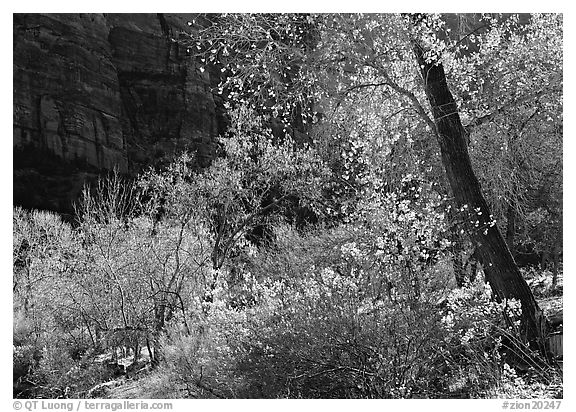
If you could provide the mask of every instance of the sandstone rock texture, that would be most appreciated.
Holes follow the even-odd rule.
[[[13,92],[14,204],[26,207],[71,212],[73,203],[85,183],[104,171],[115,168],[124,173],[135,173],[145,166],[168,160],[176,153],[186,148],[196,151],[200,164],[207,164],[214,154],[214,136],[224,132],[225,123],[220,104],[210,91],[217,82],[213,72],[201,72],[187,51],[184,32],[191,32],[188,22],[193,20],[193,15],[147,14],[15,14],[13,24],[14,43]]]

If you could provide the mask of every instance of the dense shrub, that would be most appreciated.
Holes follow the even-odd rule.
[[[325,230],[323,237],[316,233],[304,235],[284,226],[278,229],[273,250],[254,252],[249,262],[239,268],[241,279],[233,290],[222,283],[207,317],[196,323],[192,334],[171,331],[166,337],[166,364],[155,374],[154,382],[164,382],[163,394],[192,397],[323,398],[482,397],[505,384],[508,371],[505,355],[505,343],[515,336],[518,319],[517,302],[494,303],[491,299],[491,293],[481,279],[461,289],[454,289],[451,283],[423,282],[418,297],[410,293],[412,283],[398,283],[392,295],[378,293],[373,277],[368,283],[364,258],[349,259],[349,231]],[[433,272],[444,268],[440,261],[427,269]],[[243,298],[231,303],[231,296]]]
[[[317,279],[308,279],[292,284],[281,282],[259,286],[260,304],[251,314],[247,324],[248,338],[234,345],[235,358],[240,359],[235,369],[243,378],[242,396],[261,397],[352,398],[472,396],[494,383],[499,365],[499,341],[496,334],[490,335],[501,318],[501,307],[490,304],[487,298],[477,303],[467,299],[443,310],[433,301],[392,301],[362,299],[356,279],[341,276],[325,268]],[[479,286],[475,285],[469,294],[476,293]],[[458,301],[448,295],[452,302]]]

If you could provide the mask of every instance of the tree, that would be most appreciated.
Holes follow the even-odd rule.
[[[466,49],[444,54],[443,59],[450,86],[469,136],[469,150],[472,162],[484,191],[487,202],[496,220],[505,226],[506,241],[519,264],[526,260],[524,254],[537,252],[551,255],[562,245],[546,242],[534,229],[532,222],[540,209],[546,209],[548,231],[558,234],[559,228],[555,218],[562,214],[558,201],[562,192],[562,16],[553,14],[536,14],[529,16],[473,16],[465,15],[469,26],[465,32],[451,34],[450,38],[465,44]]]
[[[523,278],[498,227],[493,223],[491,213],[482,193],[480,185],[472,167],[466,143],[467,135],[461,122],[457,106],[448,86],[445,72],[441,61],[430,47],[423,40],[427,30],[433,29],[426,20],[426,16],[414,15],[412,20],[417,29],[423,30],[414,36],[412,40],[417,63],[418,63],[436,126],[436,134],[441,151],[442,161],[458,207],[469,210],[468,231],[476,244],[479,258],[483,265],[486,277],[498,299],[516,298],[521,301],[523,319],[525,323],[527,338],[531,341],[535,341],[542,350],[546,350],[547,322],[527,283]]]
[[[80,293],[89,313],[102,333],[108,336],[110,342],[130,342],[112,346],[134,346],[134,361],[138,360],[139,350],[145,342],[152,362],[157,365],[162,359],[162,339],[168,324],[176,325],[187,333],[191,332],[190,322],[199,319],[202,311],[200,299],[211,275],[210,260],[210,238],[204,221],[195,219],[195,209],[184,210],[179,214],[173,213],[158,221],[156,200],[151,192],[143,190],[154,177],[157,184],[162,179],[158,176],[143,176],[138,182],[125,181],[115,174],[108,178],[100,181],[92,191],[86,187],[78,212],[80,225],[79,229],[84,239],[85,260],[90,272],[80,279],[76,286],[86,293]],[[174,192],[180,186],[175,182]]]
[[[475,124],[487,114],[481,110],[488,110],[487,122],[497,113],[503,113],[504,107],[494,107],[500,100],[474,106],[477,89],[483,84],[480,76],[472,75],[470,69],[478,61],[463,52],[476,36],[483,41],[479,48],[481,53],[489,54],[498,48],[499,42],[512,37],[519,44],[525,39],[546,45],[545,35],[535,30],[524,32],[515,19],[486,16],[481,28],[497,27],[485,37],[478,36],[477,27],[453,40],[441,15],[419,16],[420,21],[411,27],[406,16],[390,15],[288,15],[277,21],[265,15],[252,16],[248,19],[232,13],[213,26],[210,40],[203,39],[197,44],[203,55],[213,55],[213,62],[223,62],[219,57],[226,51],[230,57],[223,61],[226,67],[233,66],[224,85],[243,90],[240,99],[256,106],[263,101],[253,87],[246,88],[247,82],[259,67],[260,82],[274,92],[267,102],[281,102],[282,107],[289,107],[294,90],[300,91],[313,102],[306,107],[337,108],[352,97],[368,90],[370,99],[379,94],[380,100],[391,104],[382,106],[381,118],[388,119],[390,107],[396,105],[395,111],[406,108],[406,113],[415,113],[422,125],[419,149],[421,153],[438,154],[446,172],[447,182],[454,195],[458,217],[467,223],[460,230],[469,233],[478,248],[478,254],[496,296],[501,299],[518,298],[522,300],[527,336],[543,345],[545,322],[531,291],[522,277],[496,225],[472,167],[467,147],[469,134],[461,122],[456,101],[451,93],[442,61],[447,61],[454,70],[470,107],[474,107],[471,124]],[[274,68],[293,56],[299,56],[293,61],[298,67],[290,88],[276,80]],[[537,63],[523,68],[527,78],[532,78],[530,73],[539,72]],[[433,170],[429,155],[419,170]],[[314,33],[314,43],[302,41],[305,32]],[[420,81],[413,70],[414,54],[419,67]],[[444,178],[437,174],[429,176],[443,186]],[[431,106],[432,118],[423,103],[426,98]],[[535,96],[520,94],[519,99],[524,102]],[[457,19],[459,28],[465,29],[465,19]],[[534,27],[542,26],[542,20],[536,15]],[[545,56],[536,54],[536,61],[545,63]],[[249,62],[244,59],[254,53],[259,57]],[[436,135],[437,145],[431,144],[430,134]],[[312,119],[319,118],[315,110],[309,109]],[[368,115],[360,109],[358,120]],[[354,173],[365,174],[364,165]],[[306,28],[293,22],[307,23]],[[284,38],[273,33],[287,33]],[[508,83],[511,91],[517,84]],[[503,104],[507,109],[514,101]],[[498,29],[507,25],[509,30]],[[363,133],[361,141],[369,135]],[[296,36],[292,30],[297,27]],[[367,105],[359,103],[362,109]]]
[[[15,315],[23,317],[30,326],[30,340],[41,343],[46,333],[54,325],[64,326],[68,324],[69,330],[73,330],[79,323],[81,328],[79,340],[83,340],[85,329],[81,319],[77,316],[60,315],[59,309],[68,307],[71,303],[67,296],[61,293],[72,273],[79,269],[75,258],[80,250],[76,234],[69,225],[58,216],[50,212],[36,211],[29,212],[15,207],[13,219],[13,286]]]
[[[238,248],[247,247],[247,238],[253,229],[275,219],[281,219],[283,210],[287,206],[294,207],[294,199],[299,205],[314,207],[328,172],[314,150],[306,146],[299,148],[288,135],[280,143],[263,124],[260,117],[249,108],[240,106],[232,114],[232,125],[228,136],[220,139],[223,156],[215,160],[210,167],[200,171],[193,170],[190,166],[190,158],[186,153],[163,171],[151,171],[143,176],[140,182],[150,197],[154,209],[170,220],[195,220],[204,224],[210,234],[210,259],[212,267],[211,279],[207,281],[204,299],[209,304],[213,302],[213,295],[225,265]]]

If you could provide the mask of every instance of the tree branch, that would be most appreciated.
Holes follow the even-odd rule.
[[[495,117],[504,112],[508,109],[517,105],[537,99],[549,93],[556,92],[562,92],[562,89],[553,88],[549,89],[544,89],[532,94],[529,94],[512,101],[507,102],[492,112],[483,116],[476,118],[463,127],[468,131],[473,128],[492,121]]]

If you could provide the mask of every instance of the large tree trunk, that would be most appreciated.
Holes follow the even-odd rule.
[[[452,236],[452,242],[453,246],[452,255],[452,265],[457,286],[460,287],[464,287],[466,283],[466,276],[464,262],[462,256],[463,245],[459,235],[456,231],[453,231]]]
[[[516,213],[514,208],[512,204],[508,206],[507,215],[506,239],[506,242],[510,251],[513,256],[515,255],[514,250],[514,240],[516,228]]]
[[[498,227],[492,223],[490,211],[481,191],[481,187],[472,167],[466,143],[466,133],[460,119],[457,106],[447,84],[443,65],[439,61],[431,62],[426,60],[425,49],[415,40],[413,46],[423,79],[427,97],[431,106],[443,163],[457,206],[468,213],[466,229],[477,248],[477,254],[491,288],[498,299],[515,298],[521,301],[525,338],[545,352],[545,339],[547,332],[547,322],[530,289],[520,272]]]

